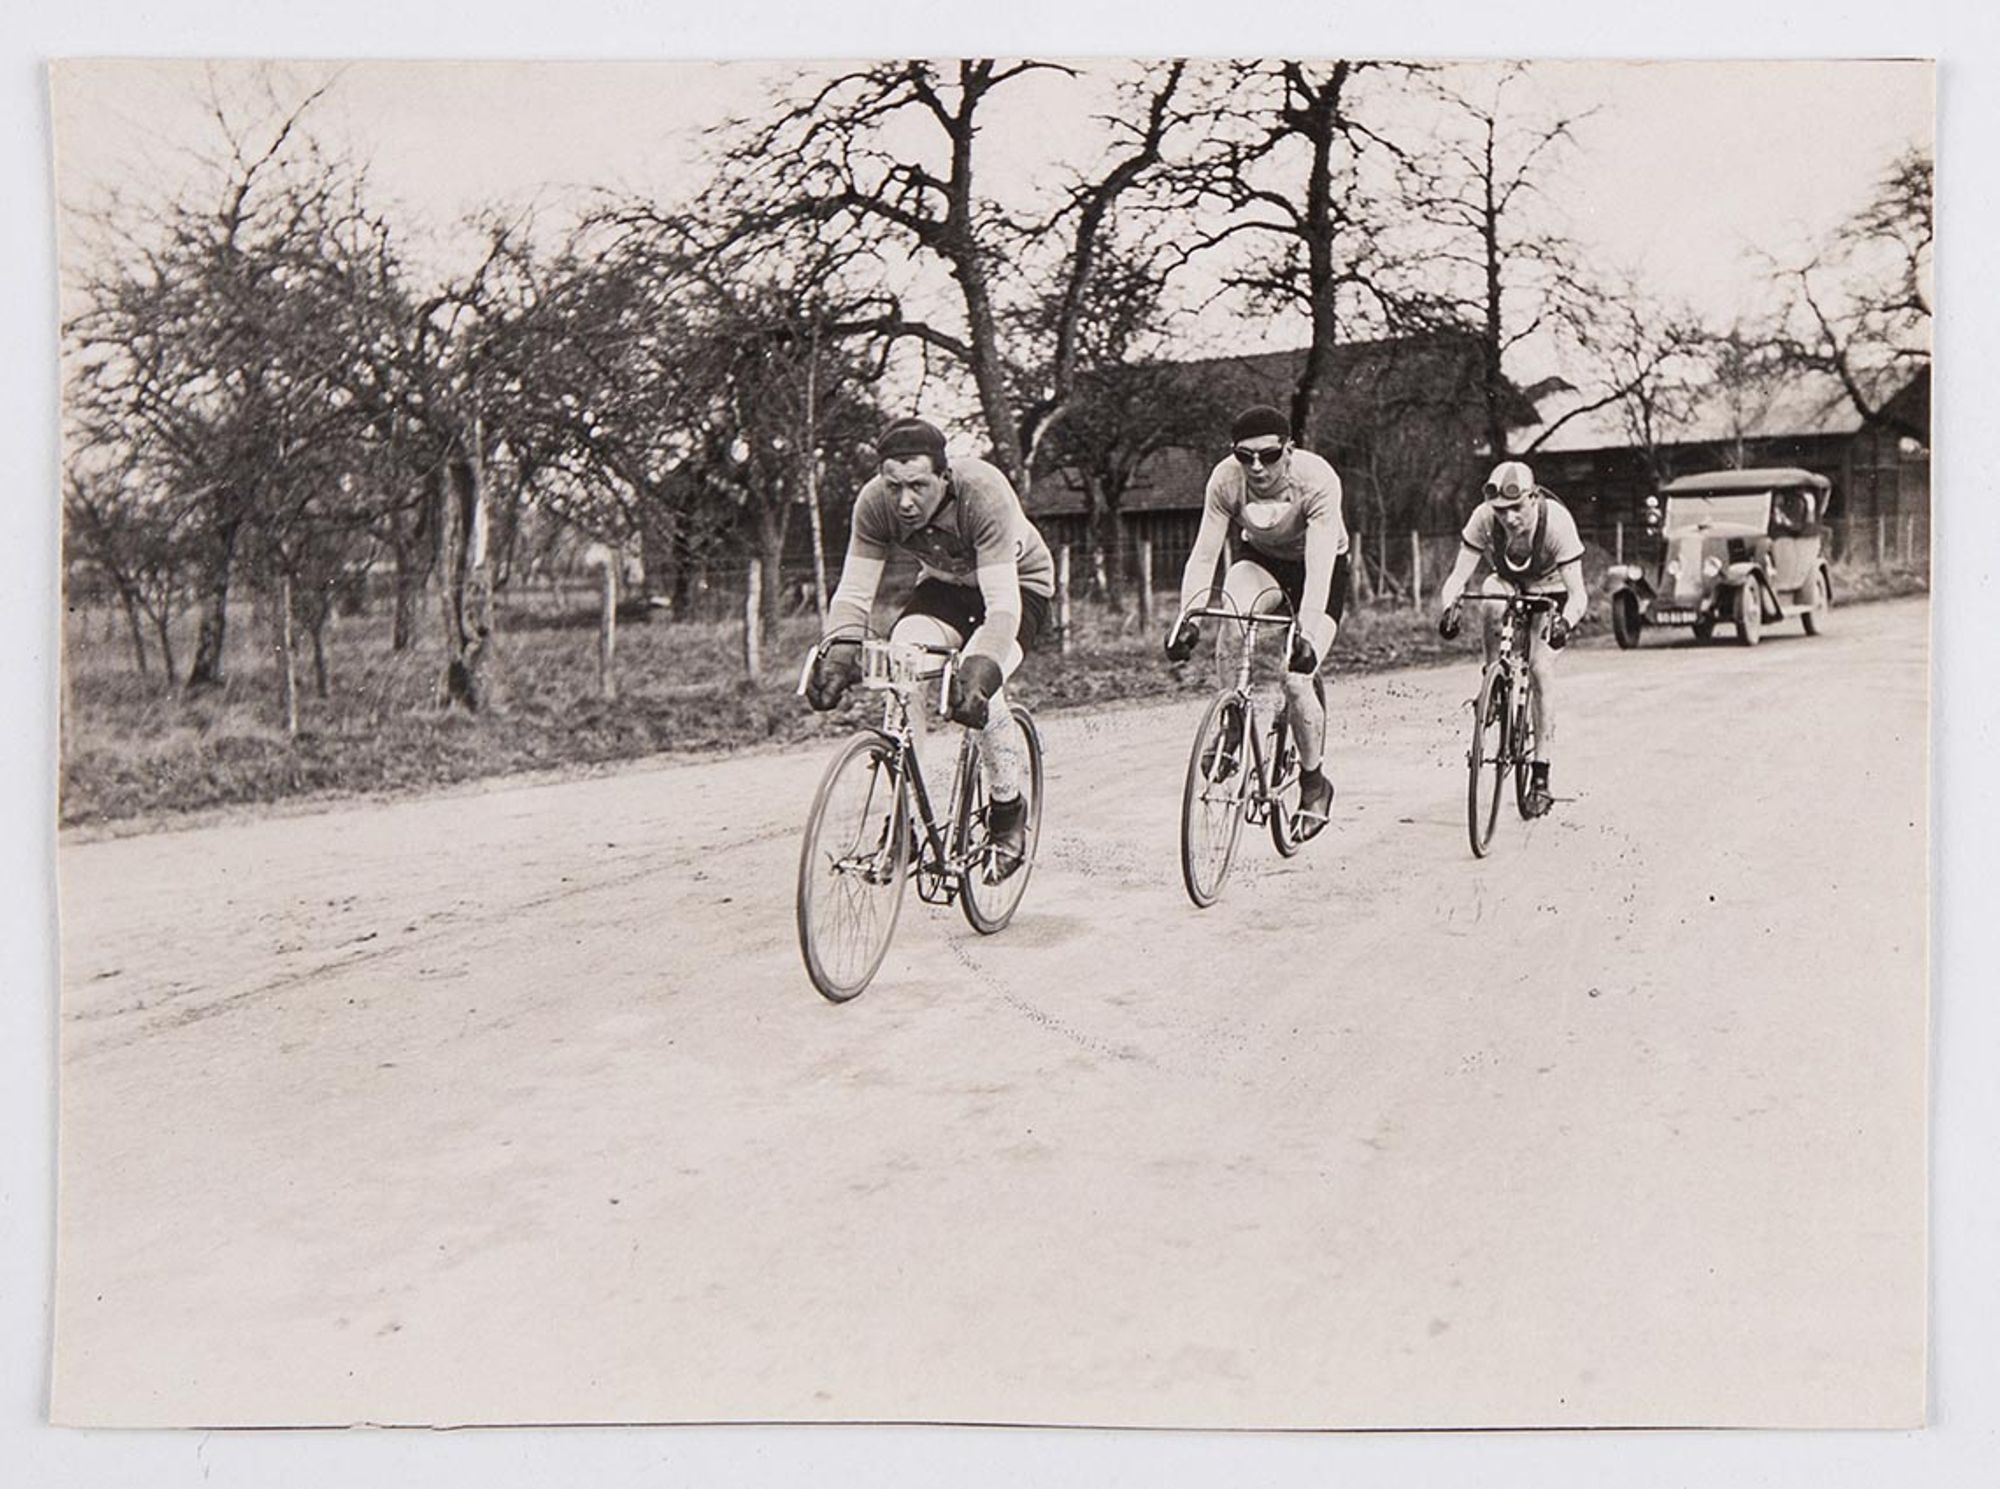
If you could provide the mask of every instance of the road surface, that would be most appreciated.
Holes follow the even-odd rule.
[[[1175,860],[1179,781],[1199,702],[1050,716],[1043,855],[1017,923],[992,940],[911,897],[879,980],[852,1004],[824,1004],[799,967],[790,902],[799,824],[831,745],[65,845],[57,1420],[121,1425],[862,1419],[1264,1426],[1709,1423],[1913,1425],[1924,1407],[1927,605],[1909,600],[1838,613],[1830,636],[1576,652],[1566,659],[1555,814],[1532,825],[1507,812],[1489,860],[1465,848],[1462,759],[1474,665],[1337,679],[1334,691],[1335,824],[1289,863],[1250,834],[1227,896],[1206,913],[1186,903]]]

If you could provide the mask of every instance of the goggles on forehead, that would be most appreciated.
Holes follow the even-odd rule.
[[[1233,454],[1236,460],[1245,467],[1253,467],[1266,468],[1273,467],[1287,454],[1287,447],[1282,445],[1278,447],[1263,449],[1249,449],[1239,446],[1233,448]]]

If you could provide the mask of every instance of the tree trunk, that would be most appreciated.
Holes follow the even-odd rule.
[[[1503,288],[1498,227],[1501,209],[1496,197],[1495,120],[1487,119],[1484,157],[1482,234],[1485,263],[1485,324],[1481,350],[1482,393],[1489,457],[1497,463],[1508,454],[1509,434],[1504,410],[1501,344],[1503,325]]]
[[[188,672],[186,687],[190,693],[221,686],[224,681],[224,652],[227,628],[227,610],[237,528],[235,524],[228,524],[217,531],[205,579],[195,655]]]
[[[164,679],[170,689],[176,682],[176,666],[170,627],[170,614],[164,601],[161,610],[157,612],[149,612],[161,657]]]
[[[440,684],[440,706],[459,706],[476,714],[489,700],[490,679],[486,675],[492,647],[492,598],[487,549],[488,539],[479,421],[473,419],[468,438],[462,438],[439,476],[438,568],[445,634],[445,662]]]
[[[758,516],[759,550],[763,571],[761,614],[762,632],[765,639],[775,638],[782,615],[786,594],[782,574],[782,563],[789,516],[789,504],[774,500],[763,507]]]
[[[314,669],[315,691],[317,698],[325,701],[329,696],[329,682],[325,641],[327,617],[324,611],[309,627]]]
[[[136,599],[129,589],[121,588],[119,597],[125,616],[137,671],[143,676],[149,673],[148,657]]]
[[[968,251],[954,262],[954,274],[960,281],[967,310],[973,354],[973,373],[984,423],[993,447],[995,461],[1024,501],[1029,491],[1029,474],[1024,467],[1020,437],[1009,399],[1004,361],[1000,353],[997,325],[984,270],[976,254]]]
[[[406,652],[415,641],[416,613],[424,576],[411,548],[399,541],[394,548],[395,562],[393,584],[392,652]]]
[[[275,644],[280,682],[284,725],[288,738],[296,736],[299,728],[298,689],[293,629],[293,582],[289,573],[280,576],[275,624]]]
[[[601,697],[607,701],[615,700],[617,693],[615,662],[616,618],[621,562],[621,553],[616,550],[606,550],[601,581],[599,640],[599,675]]]

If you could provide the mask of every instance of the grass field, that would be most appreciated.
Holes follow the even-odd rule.
[[[741,623],[655,620],[619,626],[616,700],[602,698],[598,679],[596,611],[578,596],[565,604],[538,595],[500,607],[495,704],[477,717],[439,710],[434,702],[441,657],[434,607],[419,612],[425,627],[410,651],[391,651],[387,613],[340,618],[329,628],[329,696],[313,696],[310,662],[301,659],[300,733],[287,738],[269,626],[246,602],[232,612],[228,683],[195,697],[136,670],[121,617],[105,609],[71,611],[66,629],[69,690],[59,817],[63,826],[139,829],[176,814],[324,796],[414,791],[523,771],[587,768],[664,752],[714,752],[839,734],[871,711],[859,694],[834,715],[813,716],[793,694],[801,659],[817,632],[810,613],[789,620],[766,645],[764,674],[754,682],[743,675]],[[1176,668],[1161,656],[1157,624],[1142,635],[1135,613],[1082,602],[1073,609],[1069,655],[1050,637],[1024,669],[1016,691],[1039,710],[1206,692],[1214,683],[1213,665],[1201,660]],[[1336,674],[1471,657],[1472,641],[1442,642],[1427,613],[1362,607],[1349,613],[1334,654]],[[1924,591],[1927,580],[1916,570],[1861,568],[1835,572],[1841,604]],[[1601,605],[1584,625],[1583,644],[1609,644]],[[183,659],[191,652],[192,635],[176,639]]]

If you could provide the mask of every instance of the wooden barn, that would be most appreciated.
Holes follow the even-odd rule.
[[[1674,477],[1715,469],[1767,466],[1800,466],[1833,482],[1829,516],[1838,530],[1916,519],[1927,528],[1930,502],[1928,439],[1897,432],[1895,426],[1929,431],[1931,377],[1927,367],[1896,387],[1876,424],[1865,422],[1840,382],[1830,374],[1792,373],[1749,395],[1714,388],[1650,447],[1637,443],[1617,406],[1596,410],[1556,427],[1529,457],[1540,480],[1563,497],[1586,527],[1600,531],[1641,521],[1646,497]],[[1562,413],[1557,401],[1543,400],[1552,424]]]

